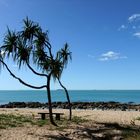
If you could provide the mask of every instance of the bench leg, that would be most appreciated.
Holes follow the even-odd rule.
[[[56,120],[60,120],[60,114],[56,114]]]
[[[42,120],[45,120],[45,114],[42,114],[41,117]]]

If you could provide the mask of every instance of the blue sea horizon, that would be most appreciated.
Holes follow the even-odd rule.
[[[116,102],[125,103],[134,102],[132,103],[140,104],[140,90],[69,90],[69,94],[70,96],[71,102],[108,102],[112,101]],[[48,102],[47,97],[47,92],[44,90],[0,90],[0,104],[5,104],[11,102],[39,102],[44,103]],[[66,93],[62,90],[51,90],[52,102],[66,102],[67,100],[65,94]]]

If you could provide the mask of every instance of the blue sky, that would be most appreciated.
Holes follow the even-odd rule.
[[[65,42],[68,42],[71,49],[73,58],[64,72],[61,79],[68,89],[140,89],[140,7],[139,9],[140,1],[138,0],[68,0],[5,0],[0,0],[0,45],[2,45],[3,37],[6,32],[6,28],[8,25],[10,29],[17,30],[21,29],[22,25],[22,20],[27,16],[34,21],[39,22],[42,28],[49,31],[49,37],[54,51],[56,51],[63,46]],[[39,85],[46,83],[45,79],[33,75],[26,67],[19,71],[16,66],[9,59],[8,63],[12,71],[29,83]],[[0,89],[13,89],[17,90],[22,89],[29,89],[11,77],[5,69],[2,69],[0,75]],[[57,82],[55,84],[52,80],[52,89],[60,88]]]

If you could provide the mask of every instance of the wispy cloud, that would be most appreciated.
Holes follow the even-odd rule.
[[[138,14],[134,14],[130,16],[129,16],[126,24],[122,24],[118,29],[118,31],[121,31],[126,30],[129,34],[130,32],[133,37],[136,37],[140,39],[140,13],[136,13]]]
[[[3,57],[5,55],[5,51],[1,50],[3,51],[0,51],[0,55]]]
[[[90,58],[93,58],[96,57],[90,54],[88,54],[89,59]]]
[[[119,53],[111,51],[108,51],[108,52],[101,54],[101,55],[98,60],[101,61],[105,61],[114,60],[121,59],[125,59],[128,57],[124,56],[123,56]]]
[[[133,24],[132,29],[136,29],[138,28],[134,25]]]
[[[131,15],[128,19],[129,22],[134,22],[132,21],[140,20],[140,14],[135,14]]]
[[[119,31],[122,30],[127,29],[127,26],[125,25],[121,25],[118,29]]]
[[[137,32],[132,35],[138,38],[140,38],[140,32]]]

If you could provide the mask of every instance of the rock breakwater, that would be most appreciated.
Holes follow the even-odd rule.
[[[129,110],[140,111],[140,104],[128,103],[123,103],[115,102],[111,101],[113,102],[73,102],[71,103],[72,107],[72,109],[87,109],[96,110],[94,109],[99,110],[119,110],[124,111]],[[32,102],[10,102],[7,104],[0,105],[0,108],[48,108],[48,103]],[[68,109],[69,107],[67,102],[53,102],[52,105],[53,108]]]

